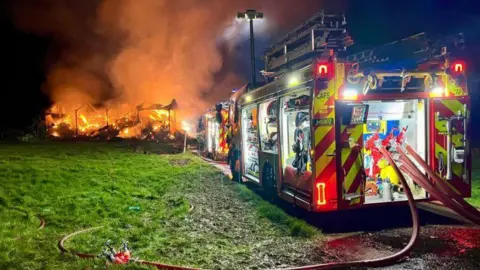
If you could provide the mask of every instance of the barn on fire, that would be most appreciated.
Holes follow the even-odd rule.
[[[128,104],[114,104],[110,106],[104,106],[98,107],[88,103],[75,105],[57,103],[50,107],[45,113],[45,122],[48,136],[53,139],[69,139],[81,137],[93,137],[102,139],[123,138],[159,140],[166,136],[170,136],[176,131],[177,113],[178,105],[174,98],[170,103],[166,105],[155,103],[142,103],[135,106]]]

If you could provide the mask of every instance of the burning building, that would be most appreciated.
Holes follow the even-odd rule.
[[[49,137],[64,139],[79,137],[93,137],[105,139],[122,138],[157,140],[162,139],[174,133],[176,129],[177,102],[174,98],[169,105],[143,103],[136,106],[132,106],[128,104],[116,104],[106,107],[98,108],[88,103],[75,106],[69,106],[58,103],[53,105],[50,109],[46,111],[45,120]]]

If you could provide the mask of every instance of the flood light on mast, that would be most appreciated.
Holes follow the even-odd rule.
[[[263,19],[264,15],[262,12],[258,12],[255,10],[247,10],[244,12],[238,12],[237,15],[237,19],[255,20],[256,19]]]

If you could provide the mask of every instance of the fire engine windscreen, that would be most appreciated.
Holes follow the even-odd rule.
[[[380,144],[390,149],[391,152],[396,153],[392,146],[394,141],[398,143],[405,141],[425,160],[426,156],[426,132],[427,128],[426,121],[425,100],[412,100],[380,101],[369,101],[364,103],[369,104],[369,108],[366,125],[364,123],[364,165],[367,177],[366,186],[366,203],[376,203],[407,200],[397,174],[395,172],[391,164],[388,163],[374,146]],[[415,199],[422,199],[427,197],[425,190],[415,184],[408,174],[404,174],[411,189]]]

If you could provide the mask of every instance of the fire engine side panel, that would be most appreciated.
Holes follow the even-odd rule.
[[[470,100],[468,96],[467,82],[463,67],[459,73],[455,72],[450,75],[443,75],[439,80],[439,85],[446,88],[447,97],[436,98],[431,100],[431,127],[432,141],[431,165],[438,174],[459,194],[465,197],[471,197],[471,155],[469,139],[470,111]],[[455,155],[456,149],[464,149],[463,163],[455,162],[455,158],[451,157],[451,165],[449,170],[447,167],[449,147],[450,149],[450,155]],[[459,115],[465,117],[465,120],[454,120],[450,121],[446,120]],[[447,135],[450,130],[450,136]],[[450,147],[447,146],[450,142]],[[450,174],[451,177],[446,176]]]
[[[439,99],[435,99],[431,100],[431,105],[432,111],[431,116],[434,120],[432,122],[432,147],[434,151],[431,156],[431,164],[434,169],[442,178],[446,179],[447,173],[447,162],[448,138],[446,121],[439,120],[439,116],[449,118],[459,113],[468,115],[469,100],[468,97],[457,97],[459,98]],[[467,143],[465,160],[466,166],[462,163],[451,162],[451,179],[445,181],[458,193],[465,197],[471,197],[471,183],[470,179],[471,165],[471,158]],[[466,131],[461,122],[464,121],[452,121],[451,139],[451,149],[463,146],[464,135]],[[469,121],[467,118],[467,128]],[[468,127],[467,134],[468,136]]]
[[[335,112],[334,103],[335,105],[336,83],[334,77],[326,80],[317,79],[315,82],[314,96],[312,113],[313,117],[314,133],[313,144],[315,165],[314,170],[315,178],[313,190],[313,196],[314,210],[319,211],[329,211],[337,209],[338,197],[337,188],[336,163],[335,118]]]
[[[365,189],[363,176],[364,172],[361,151],[358,150],[363,148],[363,125],[356,125],[348,126],[343,124],[338,127],[336,137],[339,143],[337,147],[340,155],[336,157],[341,157],[337,162],[337,166],[338,170],[337,175],[339,198],[339,208],[347,208],[360,205],[364,203],[364,189]],[[338,90],[336,92],[335,99],[339,101],[339,96],[345,86],[345,75],[351,67],[350,65],[338,62],[336,72],[336,86]],[[344,147],[343,142],[347,142],[352,139],[358,146],[357,148]],[[346,200],[346,196],[353,196],[353,197]]]
[[[341,149],[341,162],[338,166],[341,168],[337,174],[337,180],[342,188],[342,199],[339,203],[339,208],[347,208],[364,203],[364,188],[365,190],[364,181],[364,171],[361,152],[363,148],[363,125],[354,125],[350,126],[341,124],[339,125],[340,129],[338,136],[339,146]],[[359,146],[357,147],[351,148],[346,145],[350,140]]]

